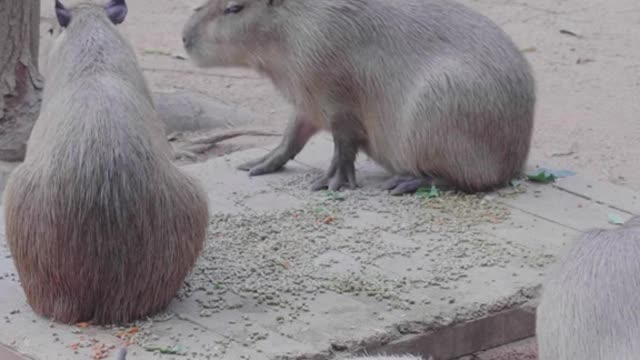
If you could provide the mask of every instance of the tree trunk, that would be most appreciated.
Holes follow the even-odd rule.
[[[40,109],[43,80],[38,70],[39,28],[40,14],[40,0],[0,0],[0,160],[7,161],[20,161],[24,159],[26,148],[26,144]]]

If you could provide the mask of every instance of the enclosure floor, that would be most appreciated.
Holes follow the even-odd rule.
[[[424,192],[413,196],[393,197],[378,188],[389,176],[364,156],[357,162],[359,189],[337,193],[308,191],[310,183],[327,166],[333,148],[329,136],[319,135],[280,173],[252,178],[234,167],[242,162],[265,153],[266,149],[251,149],[183,168],[202,182],[209,196],[212,217],[207,244],[197,265],[167,312],[125,327],[102,328],[84,325],[66,326],[55,324],[35,315],[27,304],[3,238],[0,248],[0,306],[3,325],[0,329],[0,343],[36,359],[86,359],[88,355],[109,354],[128,341],[131,359],[156,359],[155,351],[175,352],[193,359],[340,359],[351,353],[411,352],[434,356],[436,360],[460,357],[533,336],[535,301],[544,272],[576,235],[592,227],[612,227],[608,222],[610,213],[625,219],[633,213],[640,213],[638,194],[632,190],[575,176],[558,180],[555,184],[539,185],[528,183],[482,196]],[[170,354],[159,358],[180,358]]]

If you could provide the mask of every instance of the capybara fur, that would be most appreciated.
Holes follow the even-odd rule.
[[[114,26],[123,21],[127,11],[124,0],[115,0],[104,7],[88,4],[67,8],[56,1],[56,12],[61,28],[49,55],[42,109],[27,145],[26,159],[11,175],[4,193],[5,217],[8,244],[29,303],[37,313],[64,323],[86,321],[98,324],[126,323],[164,309],[175,295],[193,266],[204,244],[208,219],[207,197],[201,187],[170,162],[171,152],[132,48]]]
[[[588,232],[573,243],[567,252],[549,273],[543,285],[543,291],[540,304],[537,310],[537,336],[540,360],[634,360],[640,358],[640,275],[640,217],[634,217],[621,228],[609,230],[593,230]]]
[[[125,347],[121,348],[120,348],[116,354],[115,360],[126,360],[127,356],[127,348]]]
[[[356,187],[354,160],[360,149],[395,176],[386,186],[395,194],[406,193],[439,180],[466,192],[486,191],[505,185],[524,167],[530,149],[535,103],[535,85],[530,66],[520,51],[503,31],[486,17],[454,1],[445,0],[211,0],[195,11],[182,33],[184,46],[192,60],[200,67],[229,66],[247,66],[265,74],[295,108],[295,113],[279,146],[266,156],[239,166],[254,175],[276,172],[298,154],[312,135],[319,130],[331,131],[334,141],[334,154],[328,172],[312,185],[312,189]]]

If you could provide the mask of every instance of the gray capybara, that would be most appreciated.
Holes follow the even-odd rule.
[[[569,250],[547,276],[543,286],[543,294],[537,312],[537,335],[540,360],[635,360],[640,358],[640,284],[640,217],[634,217],[621,228],[609,230],[593,230],[588,232],[572,244]]]
[[[312,189],[328,188],[334,190],[357,187],[354,161],[360,149],[394,175],[384,187],[394,194],[404,194],[439,181],[469,192],[483,191],[506,185],[523,167],[529,154],[536,98],[534,79],[528,63],[521,52],[500,28],[484,16],[454,1],[444,0],[210,0],[197,10],[185,26],[183,37],[185,50],[199,67],[230,66],[250,67],[267,76],[293,106],[295,113],[280,144],[266,156],[239,166],[253,175],[272,173],[280,169],[300,152],[310,138],[319,130],[331,131],[334,141],[334,153],[328,172],[312,185]]]
[[[64,323],[87,321],[96,324],[126,323],[164,309],[173,298],[193,266],[204,244],[208,222],[207,196],[198,184],[184,174],[171,163],[171,152],[133,49],[114,26],[125,20],[128,8],[123,0],[114,0],[104,6],[82,4],[69,9],[56,0],[56,13],[59,25],[45,71],[46,81],[41,112],[27,145],[26,159],[11,175],[4,193],[6,232],[9,247],[29,303],[37,313]]]

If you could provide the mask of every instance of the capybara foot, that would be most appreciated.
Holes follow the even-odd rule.
[[[286,163],[290,160],[291,156],[285,150],[280,147],[277,147],[265,156],[260,158],[249,161],[238,166],[238,170],[248,171],[250,176],[257,176],[267,174],[274,173],[282,169]]]
[[[294,158],[303,148],[311,136],[319,130],[316,127],[307,122],[305,116],[301,115],[297,115],[289,124],[280,144],[265,156],[245,163],[238,166],[238,170],[249,171],[249,176],[255,176],[277,172],[283,168],[286,163]]]
[[[331,165],[327,173],[313,183],[311,190],[316,191],[323,189],[327,189],[333,191],[338,191],[344,188],[353,189],[357,188],[355,172],[355,165],[353,161],[335,161]]]
[[[414,193],[419,189],[424,187],[428,187],[433,185],[433,179],[429,177],[398,176],[395,176],[389,180],[383,185],[383,189],[390,191],[390,195],[398,196],[410,193]]]

